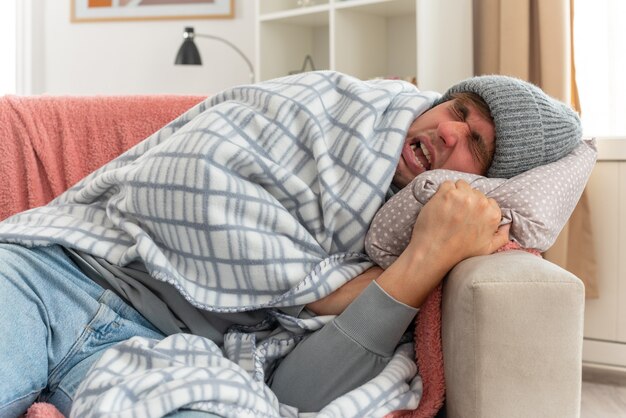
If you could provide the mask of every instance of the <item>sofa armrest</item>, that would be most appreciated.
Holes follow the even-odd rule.
[[[580,404],[584,301],[584,286],[576,276],[541,258],[522,251],[508,251],[501,253],[468,259],[456,266],[447,277],[443,290],[442,313],[442,333],[446,388],[446,416],[450,418],[531,417],[579,417]]]

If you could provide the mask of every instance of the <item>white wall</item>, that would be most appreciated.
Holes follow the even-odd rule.
[[[0,94],[14,94],[16,91],[16,84],[15,80],[16,74],[15,68],[16,58],[16,3],[13,1],[4,1],[0,3],[0,56],[2,56],[3,65],[0,65]]]
[[[446,0],[438,0],[436,1],[418,1],[417,6],[417,64],[418,86],[425,86],[429,90],[445,92],[451,85],[473,75],[473,40],[472,1]]]
[[[207,39],[195,39],[203,60],[203,66],[174,66],[175,54],[182,42],[183,27],[193,26],[196,32],[215,35],[226,38],[237,46],[254,62],[254,2],[247,0],[235,0],[235,19],[173,20],[88,23],[70,23],[70,0],[33,0],[33,55],[32,94],[72,94],[79,95],[102,94],[211,94],[231,86],[249,82],[249,69],[243,59],[223,43]]]

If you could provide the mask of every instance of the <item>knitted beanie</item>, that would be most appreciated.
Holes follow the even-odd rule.
[[[437,104],[451,99],[453,93],[470,92],[478,94],[488,105],[495,124],[495,151],[493,161],[487,173],[487,177],[510,178],[535,167],[555,161],[565,156],[579,144],[582,138],[582,130],[579,117],[569,106],[548,96],[536,86],[522,80],[506,76],[496,75],[470,77],[447,90]]]

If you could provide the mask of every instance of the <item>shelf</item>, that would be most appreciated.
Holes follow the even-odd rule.
[[[337,1],[335,4],[335,10],[346,10],[355,11],[361,13],[372,14],[377,16],[390,17],[410,15],[415,14],[416,8],[416,4],[415,0],[345,0],[343,1]]]
[[[273,14],[277,12],[284,12],[296,10],[302,10],[302,11],[314,9],[315,7],[324,6],[329,7],[329,0],[316,0],[310,1],[311,5],[302,6],[303,1],[299,0],[258,0],[258,10],[259,16]]]
[[[417,74],[417,45],[415,0],[349,0],[335,3],[335,43],[337,51],[335,58],[335,68],[339,71],[348,73],[363,79],[386,77],[414,78]]]
[[[329,5],[326,4],[306,7],[262,14],[258,17],[260,22],[272,22],[308,26],[317,26],[328,25],[329,17]]]
[[[471,2],[451,0],[315,0],[312,6],[299,7],[299,0],[256,0],[257,8],[256,23],[258,39],[257,55],[258,79],[263,80],[283,76],[301,67],[305,55],[311,55],[317,69],[328,69],[347,73],[362,79],[381,77],[394,77],[416,79],[418,85],[426,89],[443,91],[451,85],[470,76],[472,72],[471,20]]]

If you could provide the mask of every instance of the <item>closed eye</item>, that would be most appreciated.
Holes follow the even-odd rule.
[[[488,167],[490,158],[489,152],[483,139],[477,132],[472,131],[470,137],[471,135],[471,139],[469,142],[472,153],[476,161],[483,170],[486,171]]]
[[[469,114],[469,109],[462,103],[457,99],[455,99],[452,106],[453,113],[454,113],[456,118],[457,118],[461,121],[465,121]]]
[[[468,144],[474,159],[479,166],[486,172],[491,158],[488,148],[484,139],[479,133],[475,131],[468,124],[469,131],[468,140]],[[457,99],[455,98],[451,107],[454,117],[460,121],[465,122],[470,113],[468,107]]]

